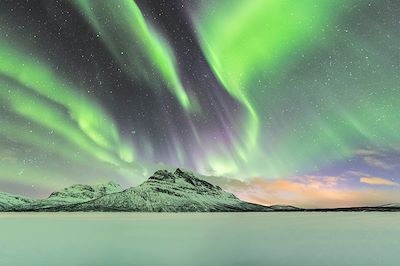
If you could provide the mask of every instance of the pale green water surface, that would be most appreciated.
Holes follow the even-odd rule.
[[[149,213],[2,213],[0,217],[0,265],[364,265],[400,265],[400,213],[197,213],[193,214]]]

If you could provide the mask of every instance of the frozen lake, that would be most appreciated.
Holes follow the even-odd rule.
[[[159,214],[149,213],[4,213],[0,215],[0,265],[364,265],[400,265],[400,213],[217,213],[177,214],[163,213]]]

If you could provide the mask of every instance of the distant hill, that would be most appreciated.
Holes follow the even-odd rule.
[[[396,208],[400,208],[400,203],[391,203],[389,204],[382,205],[379,207],[387,207]]]

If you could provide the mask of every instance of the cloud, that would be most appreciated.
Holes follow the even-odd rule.
[[[374,156],[380,153],[374,150],[364,149],[360,149],[356,151],[356,154],[362,156]]]
[[[400,186],[400,184],[390,180],[378,177],[361,177],[360,180],[361,183],[364,183],[372,185],[378,185],[395,186]]]
[[[370,175],[364,172],[358,171],[349,170],[351,171],[347,171],[345,172],[340,176],[345,177],[352,177],[357,176],[361,177],[368,176]]]
[[[392,145],[384,149],[380,148],[374,149],[360,149],[356,151],[356,155],[360,156],[366,164],[375,168],[379,168],[385,170],[390,170],[400,166],[400,145]]]
[[[396,165],[389,164],[384,161],[384,160],[368,156],[367,156],[363,158],[365,162],[369,165],[374,167],[379,168],[386,170],[388,170],[393,169]]]
[[[354,176],[358,176],[366,180],[370,180],[377,177],[370,177],[360,172],[346,172],[342,175],[338,176],[315,176],[313,175],[299,176],[288,179],[278,179],[268,180],[258,177],[244,181],[234,180],[226,178],[214,178],[209,180],[218,184],[225,189],[233,193],[243,200],[264,205],[273,205],[277,204],[284,205],[291,205],[308,208],[325,208],[342,207],[365,206],[376,206],[394,202],[400,202],[400,193],[397,191],[389,191],[385,189],[373,187],[353,187],[348,183],[354,180]]]

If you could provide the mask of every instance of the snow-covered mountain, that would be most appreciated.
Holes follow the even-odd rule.
[[[24,206],[27,208],[32,210],[53,207],[86,202],[103,196],[109,194],[123,191],[123,188],[118,184],[112,181],[104,184],[90,185],[76,184],[65,188],[59,191],[53,192],[48,198],[34,201],[30,205]]]
[[[0,192],[0,211],[11,211],[15,209],[19,209],[25,207],[23,206],[28,206],[34,202],[34,201],[35,200],[20,196],[15,196],[4,192]]]
[[[259,205],[242,201],[232,194],[223,190],[218,186],[212,184],[200,178],[200,175],[196,175],[191,172],[177,169],[173,172],[166,170],[158,170],[150,177],[139,186],[130,188],[123,190],[121,186],[113,182],[109,182],[105,184],[91,186],[89,185],[74,185],[52,193],[47,199],[35,200],[17,196],[13,196],[5,193],[0,193],[0,211],[120,211],[143,212],[210,212],[255,211],[295,211],[300,209],[290,206],[267,206]]]
[[[4,192],[0,192],[0,211],[33,211],[51,207],[80,203],[95,199],[111,193],[121,192],[123,190],[121,186],[111,181],[105,184],[92,185],[94,186],[77,184],[52,193],[48,198],[36,200],[25,197],[12,195]]]
[[[129,211],[152,212],[202,212],[225,211],[273,211],[273,208],[241,201],[232,194],[224,191],[219,187],[198,178],[192,173],[177,169],[174,173],[164,170],[157,171],[147,180],[137,187],[127,189],[121,192],[109,194],[87,202],[52,208],[48,209],[51,211]]]
[[[362,207],[311,209],[302,209],[291,206],[281,205],[265,206],[242,201],[232,194],[225,191],[218,186],[203,180],[203,176],[194,174],[188,171],[183,171],[178,168],[173,172],[166,170],[159,170],[137,187],[129,188],[125,190],[119,185],[113,182],[97,185],[73,185],[53,193],[46,199],[35,200],[20,196],[16,196],[0,192],[0,212],[15,211],[45,211],[49,212],[66,211],[115,211],[138,212],[244,212],[257,211],[261,212],[270,211],[318,211],[322,212],[333,211],[400,211],[400,203],[394,203],[372,207]]]
[[[68,187],[56,192],[54,192],[49,196],[47,200],[58,201],[63,201],[73,203],[92,200],[103,196],[109,194],[123,191],[123,188],[118,184],[112,181],[104,184],[92,185],[94,186],[78,184]]]

